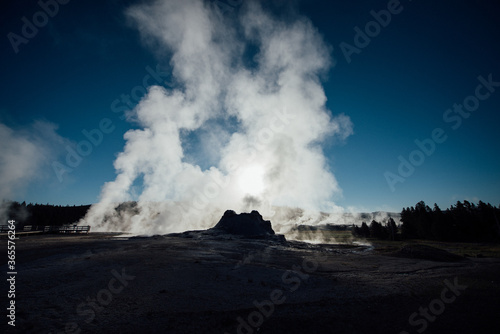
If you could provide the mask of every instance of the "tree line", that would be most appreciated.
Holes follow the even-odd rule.
[[[40,226],[60,226],[68,224],[77,223],[80,219],[84,217],[91,205],[71,206],[65,206],[45,204],[30,204],[15,202],[5,202],[1,205],[6,208],[5,212],[7,219],[16,221],[17,228],[22,228],[27,225]],[[6,222],[1,223],[6,224]]]
[[[399,224],[392,218],[382,223],[374,220],[368,225],[365,221],[359,226],[355,226],[352,232],[355,236],[388,240],[424,239],[442,241],[485,242],[500,241],[500,206],[496,207],[481,201],[476,205],[466,200],[462,202],[458,202],[445,210],[441,210],[436,203],[432,209],[422,201],[411,207],[403,208]],[[45,225],[60,226],[75,223],[86,215],[90,205],[72,206],[65,206],[45,204],[30,204],[15,202],[5,202],[0,205],[4,208],[8,219],[15,219],[18,228],[30,225],[47,226]]]
[[[421,200],[413,207],[402,208],[399,227],[391,217],[385,225],[374,220],[368,225],[364,221],[360,227],[356,226],[353,230],[354,236],[391,240],[424,239],[442,241],[475,242],[487,242],[500,241],[500,207],[495,207],[480,201],[476,205],[466,200],[462,202],[459,201],[443,212],[436,203],[432,209]]]

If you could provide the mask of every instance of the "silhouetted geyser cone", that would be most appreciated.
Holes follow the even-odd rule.
[[[219,221],[211,230],[214,230],[229,234],[245,236],[246,237],[267,237],[275,235],[275,233],[271,226],[271,222],[263,219],[262,215],[257,211],[253,211],[250,213],[245,213],[237,214],[232,210],[227,210]]]
[[[189,231],[169,234],[169,236],[189,238],[204,239],[232,240],[235,239],[260,239],[272,242],[276,242],[282,244],[287,242],[284,235],[276,234],[271,225],[270,221],[264,220],[261,214],[255,210],[250,213],[245,213],[237,214],[232,210],[227,210],[217,224],[213,227],[207,230]]]

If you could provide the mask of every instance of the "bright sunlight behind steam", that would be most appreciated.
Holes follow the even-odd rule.
[[[136,125],[125,134],[126,145],[115,161],[116,179],[104,185],[99,203],[92,207],[82,223],[93,225],[93,231],[127,231],[147,234],[171,232],[211,227],[226,210],[259,210],[266,218],[272,218],[274,206],[298,207],[309,210],[339,211],[332,198],[341,192],[324,156],[321,144],[327,139],[343,140],[353,132],[350,118],[342,114],[334,116],[325,106],[327,100],[320,82],[331,67],[330,49],[308,19],[299,15],[281,20],[264,11],[257,1],[245,1],[236,13],[225,15],[216,12],[209,1],[193,0],[159,1],[130,7],[127,14],[136,25],[144,41],[171,70],[176,87],[170,89],[154,86],[129,115],[129,120]],[[138,204],[129,210],[116,210],[118,204],[135,200]],[[199,138],[202,144],[194,148],[189,138]],[[137,193],[133,185],[142,181],[141,193]],[[274,217],[275,223],[287,214]]]

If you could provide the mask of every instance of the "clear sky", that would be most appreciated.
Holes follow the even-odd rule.
[[[281,20],[303,16],[308,18],[329,50],[333,66],[319,76],[326,98],[326,107],[331,116],[346,115],[352,124],[352,134],[341,140],[334,136],[322,138],[321,144],[328,170],[334,175],[340,189],[331,198],[337,205],[362,211],[390,210],[397,211],[423,200],[430,205],[437,203],[444,209],[459,200],[482,201],[500,205],[500,44],[500,6],[493,1],[410,1],[308,1],[274,1],[274,5],[265,7]],[[124,12],[137,1],[114,0],[102,1],[42,1],[3,2],[0,6],[1,37],[0,88],[0,150],[0,184],[3,198],[21,201],[67,205],[97,203],[103,184],[116,179],[113,163],[125,146],[124,133],[142,126],[123,117],[124,111],[132,109],[145,94],[145,86],[160,85],[167,90],[178,87],[179,83],[171,75],[170,52],[161,50],[161,45],[146,43],[138,28]],[[237,17],[247,1],[206,1],[223,10],[223,15]],[[215,163],[208,154],[198,153],[205,145],[190,151],[203,170]],[[183,144],[188,152],[203,136],[187,135]],[[68,165],[68,147],[85,153]],[[131,189],[141,192],[140,178]],[[231,134],[229,123],[218,124]]]

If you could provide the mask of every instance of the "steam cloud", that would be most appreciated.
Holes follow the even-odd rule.
[[[125,133],[126,145],[114,163],[118,177],[103,186],[100,202],[93,206],[81,224],[91,224],[96,231],[125,231],[144,234],[163,233],[210,227],[215,224],[226,209],[245,211],[256,209],[278,225],[286,223],[287,215],[282,208],[278,215],[275,208],[299,207],[310,212],[339,211],[331,199],[341,191],[335,178],[329,169],[320,144],[326,139],[343,140],[353,133],[350,119],[342,114],[333,117],[325,105],[327,99],[319,80],[332,66],[329,49],[309,20],[303,17],[281,20],[264,11],[257,1],[247,1],[232,15],[220,15],[209,3],[198,0],[158,1],[129,8],[127,14],[137,26],[145,43],[154,49],[162,59],[169,61],[176,89],[152,86],[145,97],[127,117],[139,127]]]
[[[11,200],[23,192],[28,184],[38,179],[52,177],[52,171],[50,163],[55,159],[65,145],[69,144],[70,142],[57,134],[57,126],[52,123],[44,121],[36,121],[32,124],[20,129],[14,129],[2,123],[0,123],[0,161],[0,207],[0,219],[4,224],[8,218],[5,213],[10,202],[2,202],[6,200]]]

